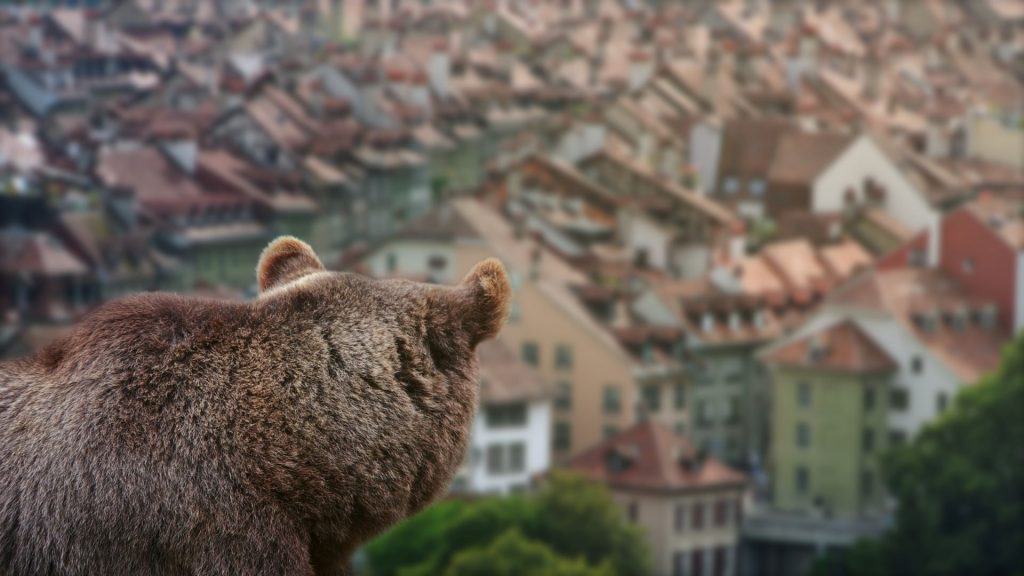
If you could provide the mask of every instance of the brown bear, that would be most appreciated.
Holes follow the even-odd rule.
[[[0,364],[0,574],[5,576],[78,575],[340,575],[355,548],[393,523],[417,511],[444,492],[463,455],[477,399],[475,347],[498,332],[507,310],[511,290],[502,265],[494,258],[480,263],[454,288],[326,271],[310,247],[292,237],[275,240],[262,254],[258,268],[259,297],[252,302],[224,302],[164,294],[142,294],[109,303],[88,316],[69,336],[27,359]]]

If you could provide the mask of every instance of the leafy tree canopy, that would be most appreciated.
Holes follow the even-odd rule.
[[[604,487],[574,475],[555,473],[537,495],[443,502],[402,523],[367,546],[366,555],[369,572],[374,576],[423,576],[441,574],[456,576],[479,574],[551,574],[562,576],[640,575],[650,573],[650,563],[641,531],[626,522]],[[498,562],[501,555],[513,556],[516,562]]]
[[[920,433],[913,442],[888,454],[885,467],[890,490],[899,503],[895,528],[879,540],[861,542],[841,558],[828,558],[815,567],[816,574],[899,574],[940,575],[961,574],[984,575],[1024,575],[1024,334],[1007,347],[999,370],[959,394],[952,409]]]

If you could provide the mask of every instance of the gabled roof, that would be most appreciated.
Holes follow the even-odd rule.
[[[811,133],[794,133],[783,134],[780,139],[768,175],[768,180],[774,183],[799,184],[808,185],[843,152],[852,141],[850,136],[835,134]]]
[[[741,488],[748,482],[746,476],[711,457],[702,457],[688,439],[674,433],[663,425],[647,420],[638,424],[614,437],[607,439],[570,460],[567,467],[591,478],[608,484],[613,489],[626,489],[668,491],[687,491],[730,487]]]
[[[549,396],[550,390],[542,378],[534,370],[519,359],[516,354],[498,340],[493,340],[481,344],[478,349],[481,404],[498,404],[510,402],[538,400]]]
[[[947,321],[954,315],[967,311],[969,315],[993,303],[973,300],[958,283],[938,270],[912,267],[893,269],[874,269],[854,277],[831,292],[823,305],[827,308],[839,308],[854,314],[867,312],[887,314],[899,323],[963,382],[972,383],[999,365],[1001,348],[1010,336],[997,327],[987,328],[970,319],[959,328]],[[936,320],[931,327],[923,326],[919,321],[923,314]]]
[[[781,366],[865,374],[892,371],[897,369],[897,363],[858,326],[853,321],[845,320],[815,333],[793,341],[779,348],[772,350],[763,358],[767,363]]]

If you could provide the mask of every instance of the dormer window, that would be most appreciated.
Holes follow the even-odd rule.
[[[753,322],[754,326],[758,329],[764,329],[766,322],[766,314],[764,310],[756,310],[753,315]]]
[[[955,330],[960,331],[966,328],[968,320],[968,312],[966,308],[959,307],[952,310],[947,313],[947,321],[950,327]]]
[[[932,332],[936,328],[937,318],[933,312],[924,311],[913,314],[913,321],[918,328],[924,332]]]
[[[741,319],[739,313],[735,311],[729,313],[728,320],[729,330],[734,331],[738,331],[741,326]]]
[[[823,338],[814,338],[811,342],[807,352],[808,362],[813,364],[821,362],[825,358],[828,353],[828,349],[827,344]]]
[[[710,332],[715,329],[715,320],[713,314],[710,312],[705,312],[701,318],[701,330],[704,332]]]
[[[612,448],[607,453],[605,462],[608,470],[612,473],[619,473],[628,469],[632,463],[631,458],[622,450],[618,448]]]
[[[723,185],[723,191],[727,194],[731,195],[737,193],[740,188],[740,183],[738,178],[734,176],[729,176],[724,179]]]

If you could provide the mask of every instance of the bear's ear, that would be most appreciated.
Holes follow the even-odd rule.
[[[257,269],[257,275],[260,293],[296,280],[308,274],[324,270],[322,263],[309,245],[296,238],[289,236],[283,236],[272,241],[262,252]]]
[[[467,275],[458,287],[459,309],[465,327],[474,346],[497,335],[507,317],[511,296],[511,287],[504,267],[498,259],[490,258],[477,264]]]

